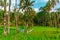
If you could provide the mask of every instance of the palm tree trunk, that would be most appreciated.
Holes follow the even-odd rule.
[[[8,18],[8,34],[10,31],[10,10],[11,0],[9,0],[9,7]]]
[[[16,28],[18,31],[18,25],[17,20],[17,16],[15,17],[16,19]]]
[[[4,34],[5,36],[7,32],[6,31],[6,0],[4,0]]]
[[[59,27],[59,14],[57,12],[57,27]]]
[[[17,19],[18,21],[17,16],[17,11],[16,13],[17,10],[15,8],[15,25],[16,23],[15,27],[16,25],[16,30],[18,30],[18,24],[17,21],[18,23]],[[17,9],[17,0],[15,0],[15,6]]]
[[[32,28],[34,25],[33,24],[33,20],[31,19],[32,24]]]

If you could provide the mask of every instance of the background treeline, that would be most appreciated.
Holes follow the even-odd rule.
[[[29,15],[27,18],[26,14],[23,14],[19,12],[18,14],[18,17],[17,18],[18,18],[18,24],[19,26],[23,26],[24,25],[24,21],[25,19],[29,19],[30,20],[29,25],[31,26],[31,25],[34,25],[34,26],[50,26],[50,27],[59,27],[60,26],[60,12],[50,12],[50,13],[45,13],[43,11],[41,11],[37,13],[33,13]],[[15,23],[14,20],[15,20],[15,17],[14,17],[14,12],[10,12],[10,20],[12,20],[10,21],[12,23],[10,24],[11,26],[15,26]],[[3,26],[3,21],[4,19],[3,18],[4,16],[3,15],[4,15],[4,11],[3,10],[0,10],[0,26]],[[7,13],[6,16],[8,18]],[[30,19],[31,19],[31,20]]]
[[[34,21],[36,25],[42,26],[46,26],[55,27],[59,27],[60,25],[60,12],[54,12],[48,13],[41,12],[37,13]]]

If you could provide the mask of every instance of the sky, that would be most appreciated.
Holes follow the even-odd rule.
[[[44,1],[40,0],[33,0],[34,1],[35,1],[33,6],[31,7],[37,12],[39,12],[39,8],[45,6],[48,0],[42,0]],[[12,4],[12,8],[13,7],[15,2],[13,2],[14,1],[16,1],[14,0],[12,1],[11,0]],[[19,0],[16,2],[19,3]],[[32,0],[31,0],[31,1],[32,1]]]
[[[32,0],[30,1],[35,1],[33,6],[31,7],[37,12],[39,12],[39,8],[45,6],[48,1],[49,0]],[[52,11],[55,11],[55,9],[60,7],[60,0],[59,0],[59,4],[58,2],[54,8],[52,8]],[[15,4],[15,0],[10,1],[12,2],[11,5],[11,9],[15,9],[13,8]],[[17,4],[21,1],[18,0],[17,3]],[[8,7],[7,5],[7,9],[8,11]],[[8,0],[7,1],[8,3]]]
[[[33,1],[36,1],[34,2],[34,6],[31,7],[37,12],[39,12],[39,8],[45,6],[48,1],[48,0],[33,0]],[[52,8],[52,11],[55,11],[55,9],[60,7],[60,0],[59,0],[59,3],[56,4],[56,6],[54,8]],[[15,0],[12,1],[12,7],[13,7],[15,2],[14,2]],[[19,0],[16,2],[19,3]],[[31,1],[32,1],[32,0]]]
[[[37,10],[41,7],[45,6],[48,1],[49,0],[34,0],[35,2],[33,7],[37,13],[39,10]],[[54,8],[53,7],[51,11],[55,11],[55,9],[60,7],[60,0],[59,1],[59,3],[56,3],[55,7]]]

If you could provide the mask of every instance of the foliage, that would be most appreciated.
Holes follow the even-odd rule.
[[[4,11],[2,10],[0,10],[0,26],[4,24],[3,23]]]

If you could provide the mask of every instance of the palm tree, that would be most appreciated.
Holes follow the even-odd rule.
[[[59,3],[59,0],[51,0],[50,4],[51,2],[51,7],[54,7],[55,6],[58,1]]]
[[[6,33],[6,0],[4,0],[4,33],[6,36],[7,31]]]
[[[46,14],[51,12],[49,12],[51,9],[52,8],[57,4],[55,3],[59,2],[59,0],[49,0],[45,6],[40,9],[46,13]],[[44,18],[47,16],[43,15],[46,16]],[[45,19],[45,21],[46,21],[46,20]],[[46,24],[46,23],[45,22],[45,24]]]
[[[35,16],[35,12],[31,7],[29,11],[28,14],[29,12],[28,17],[29,21],[32,27],[33,27],[33,20]]]
[[[20,3],[20,9],[25,10],[26,16],[25,14],[26,17],[25,22],[26,28],[25,26],[26,30],[28,28],[28,24],[29,18],[28,20],[29,11],[31,8],[31,6],[33,6],[34,1],[26,0],[21,0]]]
[[[10,31],[10,12],[11,0],[9,0],[9,7],[8,18],[8,34]]]
[[[15,22],[16,30],[18,30],[18,25],[17,21],[18,23],[17,14],[17,0],[15,0],[15,13],[14,11],[15,15]]]
[[[60,11],[60,8],[58,8],[56,13],[57,19],[56,17],[57,21],[57,27],[59,27],[59,21],[60,13],[59,15]]]
[[[59,0],[51,0],[52,2],[51,3],[51,7],[54,7],[55,6],[58,1],[59,3]],[[56,22],[55,25],[59,26],[58,20],[59,21],[57,17],[57,24]],[[54,17],[55,18],[56,20],[56,17]],[[57,16],[58,16],[58,15],[57,14]]]

